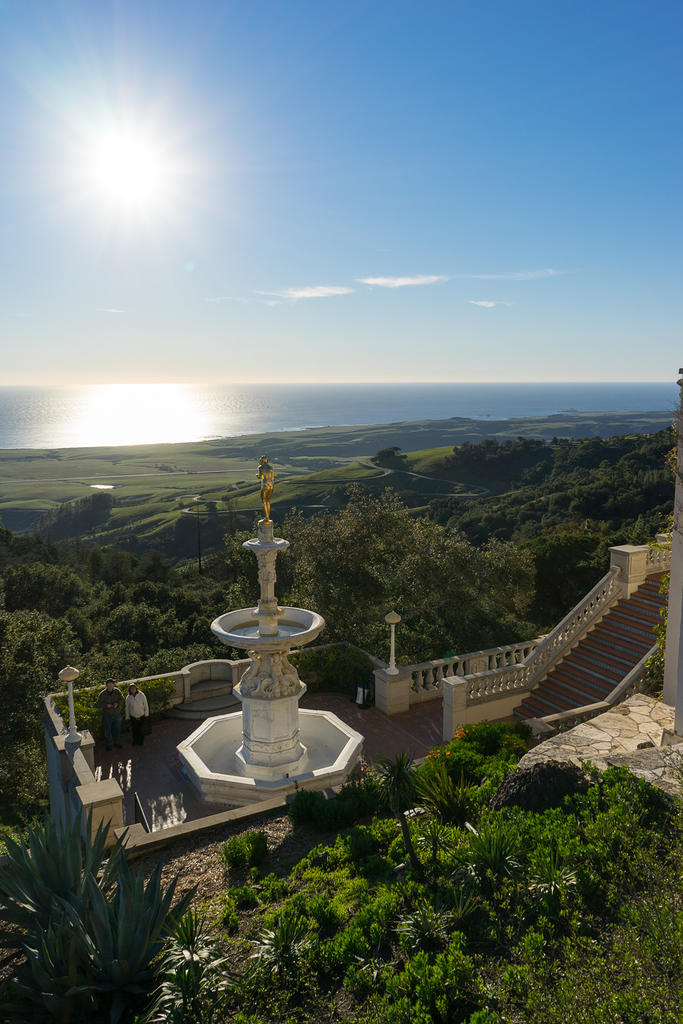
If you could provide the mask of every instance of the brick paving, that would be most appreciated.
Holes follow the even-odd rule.
[[[185,776],[175,747],[201,724],[200,720],[164,719],[154,722],[152,734],[146,738],[143,747],[132,747],[130,733],[122,733],[122,750],[107,751],[103,742],[97,742],[95,750],[96,778],[115,778],[124,792],[124,815],[127,825],[135,821],[134,793],[137,794],[150,828],[154,831],[170,825],[199,818],[226,808],[202,802]],[[374,708],[361,709],[347,698],[337,694],[319,693],[305,696],[301,703],[304,708],[330,711],[365,737],[364,758],[371,762],[381,757],[392,757],[408,748],[415,757],[422,757],[433,747],[441,744],[442,708],[440,699],[414,706],[409,712],[389,717]]]

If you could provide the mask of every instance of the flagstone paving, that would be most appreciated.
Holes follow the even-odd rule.
[[[671,760],[679,757],[677,749],[661,745],[669,742],[665,734],[673,734],[674,722],[674,708],[646,695],[639,694],[630,698],[606,712],[569,730],[542,742],[527,753],[519,762],[519,767],[527,767],[537,762],[550,759],[571,761],[578,764],[585,760],[604,770],[610,766],[625,766],[666,792],[677,795],[680,787]]]

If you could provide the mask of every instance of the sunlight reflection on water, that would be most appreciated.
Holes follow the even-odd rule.
[[[674,383],[504,384],[443,383],[439,384],[227,384],[137,383],[67,387],[0,387],[0,449],[89,447],[187,442],[249,434],[262,434],[319,426],[388,423],[407,420],[442,419],[454,416],[501,419],[513,416],[543,416],[572,409],[584,411],[672,410],[678,397]]]
[[[210,434],[210,419],[192,389],[181,384],[118,384],[88,387],[81,390],[73,407],[71,419],[65,426],[68,439],[61,443],[70,447],[149,444],[165,442],[169,443],[198,440]]]

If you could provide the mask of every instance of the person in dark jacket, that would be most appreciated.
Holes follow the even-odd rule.
[[[100,693],[97,700],[97,706],[101,711],[107,751],[111,750],[113,745],[118,748],[122,746],[120,742],[121,720],[121,711],[123,703],[123,695],[117,687],[113,678],[108,678],[105,683],[105,687]]]

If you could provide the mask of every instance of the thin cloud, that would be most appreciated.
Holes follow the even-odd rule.
[[[249,299],[242,297],[238,297],[227,295],[223,296],[205,297],[204,302],[211,303],[217,304],[223,302],[232,302],[245,303],[249,302]]]
[[[468,300],[469,304],[472,304],[479,307],[488,308],[492,308],[498,306],[509,306],[512,304],[509,302],[498,300]]]
[[[353,293],[354,289],[343,286],[308,286],[306,287],[285,289],[281,291],[258,291],[257,294],[276,297],[285,300],[294,300],[320,298],[344,295]]]
[[[453,276],[460,279],[483,280],[504,280],[519,281],[543,279],[570,273],[569,271],[547,268],[547,269],[502,273],[480,274],[457,274]]]
[[[382,277],[355,279],[359,282],[367,285],[393,289],[397,288],[426,285],[447,281],[449,277],[445,275],[417,275],[413,276],[391,277]]]
[[[98,308],[98,312],[99,311],[112,314],[121,314],[126,312],[126,310],[118,308],[105,307],[103,308]]]

